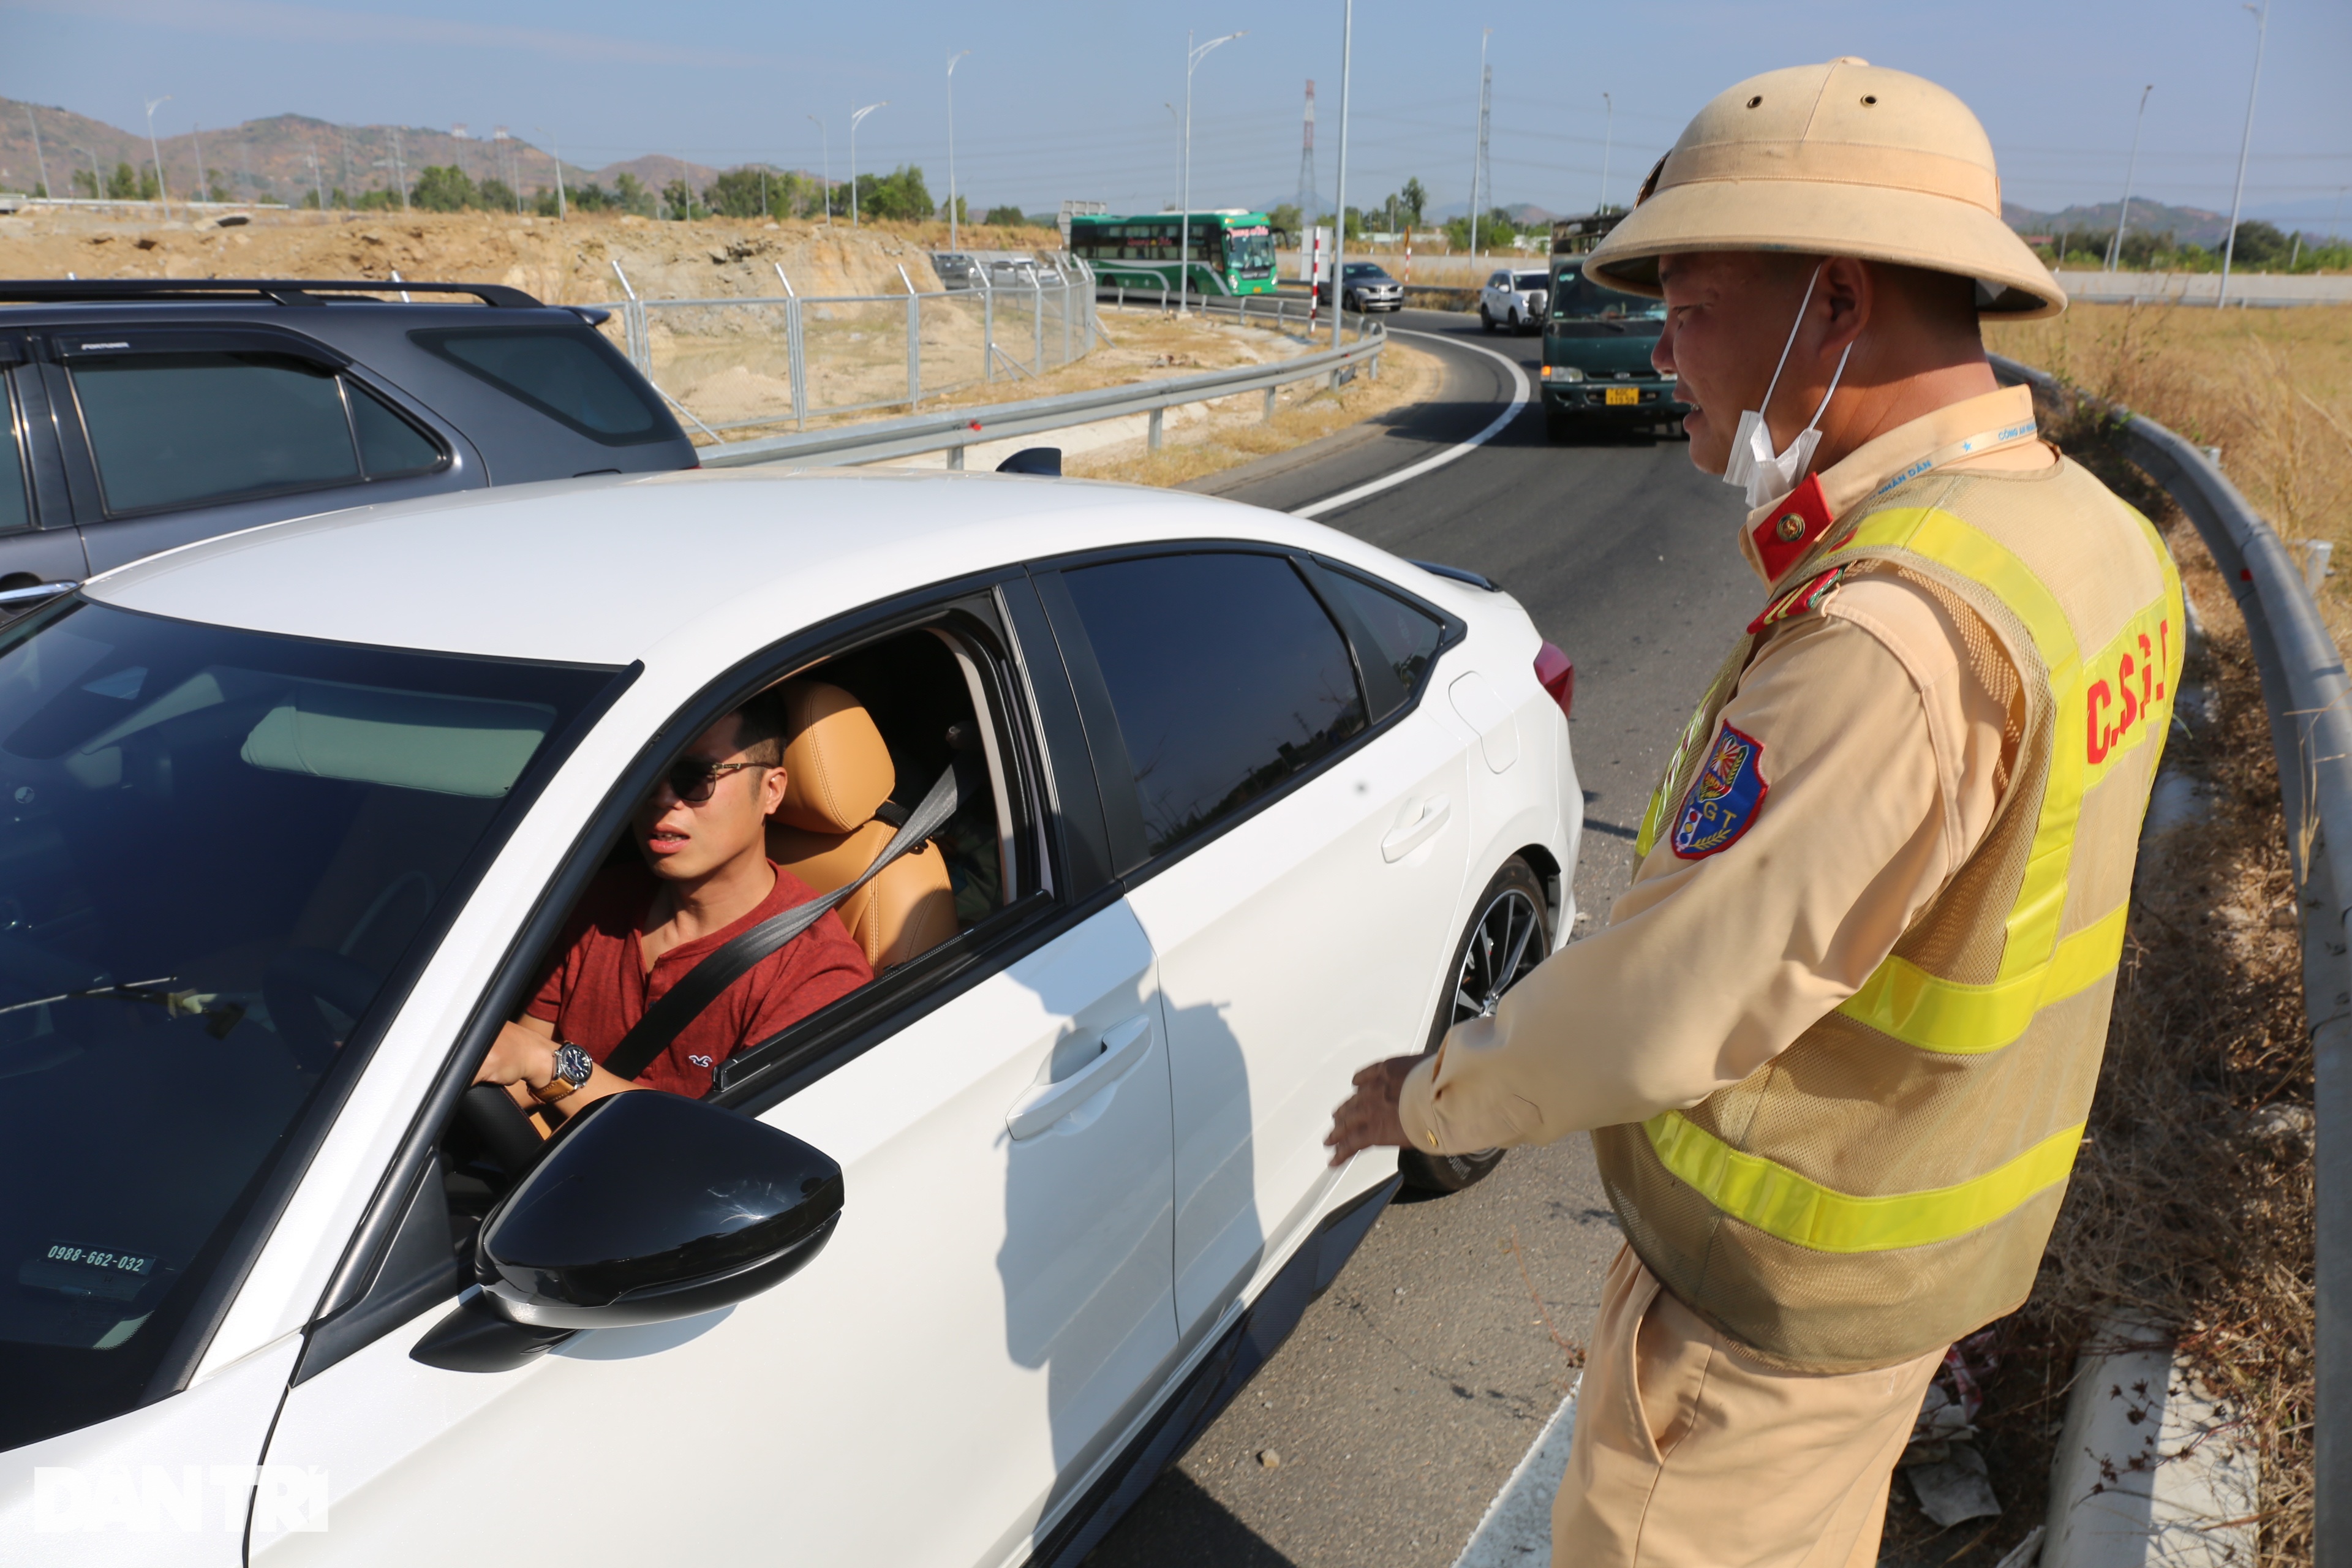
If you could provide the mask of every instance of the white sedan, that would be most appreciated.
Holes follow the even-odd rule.
[[[0,632],[0,1226],[10,1278],[0,1301],[0,1554],[11,1563],[228,1564],[511,1563],[1073,1563],[1234,1395],[1340,1268],[1400,1179],[1385,1150],[1329,1169],[1319,1140],[1360,1065],[1426,1047],[1452,1019],[1486,1008],[1569,931],[1580,814],[1565,716],[1573,675],[1507,595],[1276,513],[1175,493],[1010,475],[739,471],[565,481],[323,515],[213,540],[118,569]],[[856,861],[951,920],[864,932],[877,978],[720,1063],[709,1095],[615,1094],[520,1150],[467,1088],[502,1022],[521,1011],[583,888],[625,841],[628,816],[712,721],[785,678],[828,683],[885,757],[882,785],[836,803]],[[961,779],[953,814],[911,854],[877,854],[940,777]],[[1492,1163],[1405,1157],[1408,1180],[1458,1187]]]

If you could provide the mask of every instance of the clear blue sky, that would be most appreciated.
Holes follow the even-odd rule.
[[[137,127],[143,96],[172,93],[156,123],[169,132],[294,110],[337,121],[551,129],[568,161],[593,166],[656,151],[721,165],[757,159],[814,168],[820,160],[815,112],[831,121],[833,174],[846,172],[848,110],[887,99],[857,139],[861,168],[919,162],[939,195],[947,187],[945,56],[970,47],[955,76],[958,184],[969,201],[1048,208],[1066,196],[1152,209],[1175,197],[1179,140],[1165,102],[1183,107],[1183,28],[1152,5],[942,3],[624,5],[608,0],[340,4],[278,0],[0,0],[0,92]],[[1610,194],[1621,201],[1698,104],[1745,74],[1847,53],[1927,75],[1961,93],[1989,124],[2011,199],[2045,210],[2117,195],[2141,85],[2154,81],[2138,190],[2157,199],[2226,211],[2252,62],[2256,26],[2235,0],[1989,0],[1937,5],[1853,0],[1464,5],[1358,0],[1347,195],[1372,203],[1416,174],[1441,207],[1463,201],[1471,163],[1480,28],[1494,27],[1493,183],[1496,200],[1587,209],[1601,194],[1605,90],[1616,100]],[[1336,183],[1339,110],[1339,0],[1250,4],[1212,0],[1195,8],[1203,34],[1250,29],[1206,58],[1195,80],[1192,190],[1199,206],[1272,204],[1296,190],[1304,80],[1318,83],[1318,181],[1327,199]],[[2352,5],[2344,0],[2275,0],[2249,179],[2248,212],[2325,225],[2352,174]]]

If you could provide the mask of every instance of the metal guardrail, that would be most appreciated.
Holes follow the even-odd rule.
[[[1270,416],[1276,391],[1283,385],[1328,376],[1335,384],[1362,367],[1377,377],[1379,356],[1385,346],[1385,330],[1360,320],[1354,342],[1278,363],[1007,404],[954,409],[828,430],[722,444],[700,448],[702,467],[718,468],[778,463],[814,467],[861,464],[947,451],[951,468],[961,468],[963,448],[976,444],[1037,434],[1139,413],[1150,415],[1148,439],[1152,450],[1160,446],[1161,415],[1169,407],[1263,390]]]
[[[2244,618],[2271,722],[2290,858],[2300,904],[2305,1009],[2315,1049],[2315,1495],[2317,1568],[2352,1568],[2352,928],[2347,928],[2347,900],[2352,899],[2352,679],[2289,550],[2201,448],[2151,419],[2128,415],[2121,427],[2127,456],[2166,489],[2196,527],[2230,586]],[[2047,374],[1996,355],[1992,363],[2002,379],[2078,396]]]

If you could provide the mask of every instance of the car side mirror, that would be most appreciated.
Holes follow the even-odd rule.
[[[577,1330],[668,1322],[738,1303],[786,1279],[824,1248],[845,1202],[839,1164],[809,1144],[740,1113],[657,1090],[612,1095],[583,1109],[483,1221],[469,1264],[476,1289],[411,1352],[415,1360],[452,1370],[499,1371],[516,1367]]]

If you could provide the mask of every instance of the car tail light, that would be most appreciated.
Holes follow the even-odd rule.
[[[1559,647],[1547,640],[1542,643],[1534,664],[1535,673],[1539,682],[1559,706],[1565,719],[1572,716],[1575,679],[1574,665]]]

